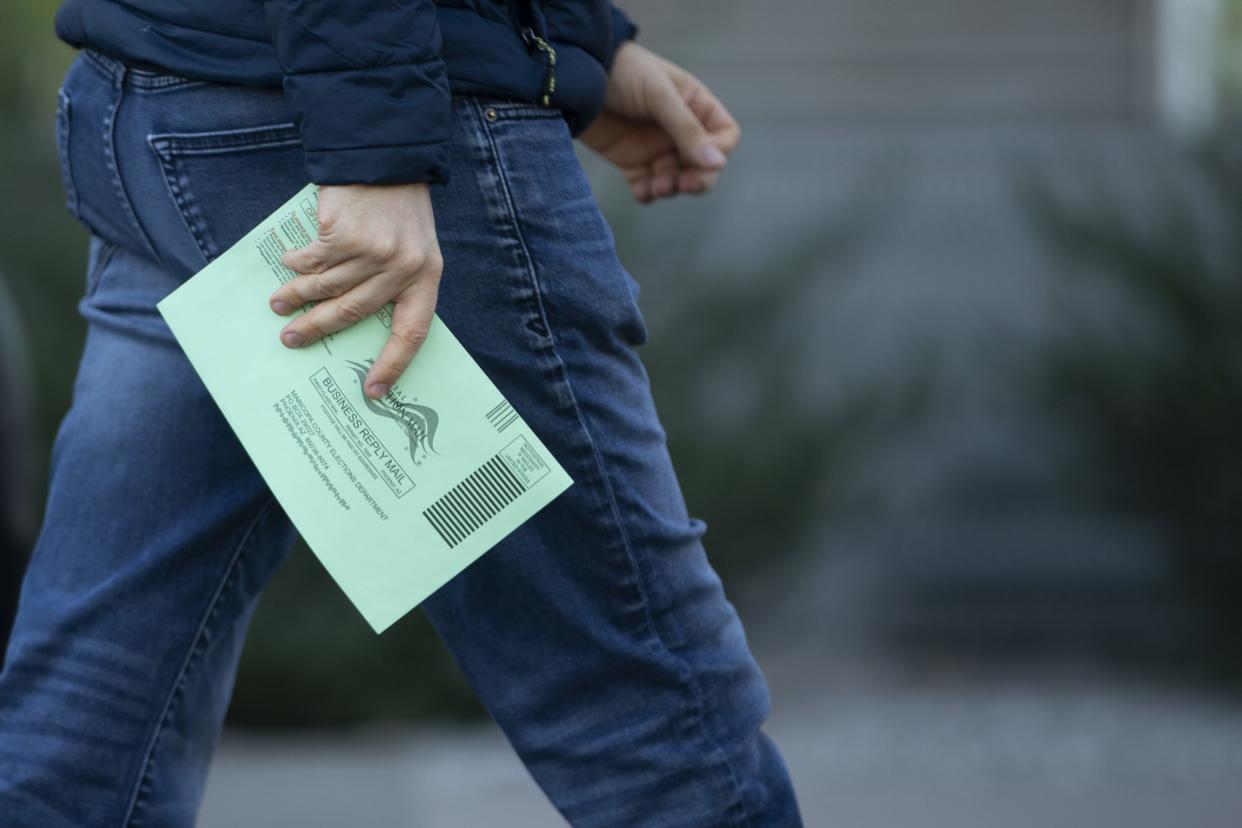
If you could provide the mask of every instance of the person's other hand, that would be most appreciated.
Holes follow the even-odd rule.
[[[269,297],[272,311],[284,316],[313,301],[315,307],[291,321],[281,330],[280,339],[287,347],[302,347],[360,321],[393,301],[391,334],[367,375],[364,391],[369,398],[382,398],[400,377],[427,336],[436,306],[443,261],[437,240],[429,185],[421,183],[394,185],[325,185],[320,188],[318,206],[319,238],[302,248],[284,253],[282,264],[298,273]]]
[[[740,128],[724,106],[701,81],[682,68],[648,50],[634,40],[626,40],[617,50],[609,76],[603,112],[578,136],[585,144],[618,167],[626,178],[636,199],[642,204],[681,193],[703,194],[714,185],[727,156],[740,141]]]

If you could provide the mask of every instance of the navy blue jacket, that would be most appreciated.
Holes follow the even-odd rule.
[[[575,137],[599,114],[614,53],[623,40],[637,35],[635,23],[606,0],[65,0],[55,17],[56,35],[76,48],[86,46],[130,63],[153,65],[178,75],[223,83],[281,87],[297,113],[310,181],[321,184],[447,182],[451,94],[490,95],[560,107]]]

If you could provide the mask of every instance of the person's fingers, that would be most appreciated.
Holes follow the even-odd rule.
[[[681,158],[686,165],[715,169],[722,167],[726,162],[725,155],[716,144],[671,78],[665,77],[661,83],[656,84],[652,92],[651,105],[655,120],[671,136]]]
[[[726,156],[735,149],[740,140],[740,126],[710,89],[692,76],[687,76],[688,80],[680,87],[687,105],[702,125],[712,141]]]
[[[438,279],[423,279],[411,286],[394,300],[390,335],[368,373],[363,392],[374,399],[382,398],[403,374],[411,361],[427,338],[434,314],[438,293]]]
[[[703,194],[710,190],[715,183],[719,174],[715,171],[692,169],[681,171],[678,177],[677,186],[678,191],[691,194]]]
[[[648,124],[604,112],[594,120],[581,137],[587,146],[622,168],[646,163],[651,158],[672,148],[673,144],[668,134],[655,124]]]
[[[288,347],[301,347],[359,322],[380,309],[391,299],[396,288],[394,284],[399,277],[394,273],[372,274],[368,279],[364,274],[355,286],[342,293],[322,301],[287,324],[280,334],[281,341]]]
[[[316,239],[304,247],[287,251],[281,256],[281,261],[284,266],[300,274],[315,273],[323,271],[355,255],[342,244],[338,242],[329,243],[321,239]]]
[[[652,54],[656,61],[663,66],[689,107],[693,111],[715,143],[726,156],[736,147],[740,140],[740,127],[724,105],[701,80],[681,66],[659,55]]]
[[[648,173],[650,180],[650,194],[658,198],[670,196],[676,194],[676,183],[681,164],[676,154],[669,152],[654,159],[648,166]]]
[[[630,185],[633,196],[640,203],[649,203],[655,199],[651,192],[651,180],[649,175],[644,171],[639,171],[639,173],[629,178]]]
[[[354,257],[343,261],[321,272],[312,272],[296,276],[283,284],[269,296],[269,303],[273,311],[280,315],[286,315],[309,303],[342,295],[370,275],[362,258]]]

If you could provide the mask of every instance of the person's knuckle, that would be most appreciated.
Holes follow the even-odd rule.
[[[417,252],[406,250],[393,257],[388,263],[391,270],[405,277],[409,277],[418,272],[421,268],[423,263],[421,257]]]
[[[337,275],[330,273],[317,275],[314,281],[313,286],[314,292],[321,297],[333,297],[340,296],[344,291],[345,287]]]
[[[306,251],[297,251],[292,258],[295,264],[294,269],[302,273],[306,273],[315,272],[322,269],[322,262],[321,258],[313,253]]]
[[[337,312],[341,319],[350,324],[356,324],[366,318],[369,314],[368,308],[355,297],[344,295],[337,302]]]
[[[445,264],[443,255],[437,248],[426,252],[423,267],[427,275],[436,278],[442,275]]]
[[[429,335],[429,326],[422,322],[393,325],[392,334],[405,349],[411,351],[425,343]]]
[[[382,235],[372,240],[369,246],[372,256],[379,261],[384,262],[392,261],[396,257],[400,251],[397,241],[394,237]]]

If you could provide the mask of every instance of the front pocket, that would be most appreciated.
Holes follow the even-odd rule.
[[[263,219],[272,213],[307,183],[304,154],[297,126],[290,121],[276,124],[208,132],[152,134],[147,140],[158,158],[170,193],[188,230],[205,259],[209,262],[233,245]]]

